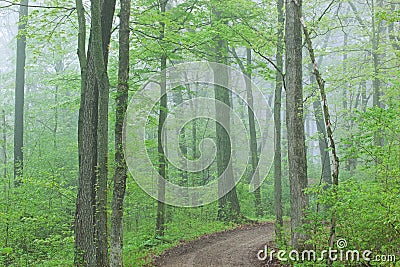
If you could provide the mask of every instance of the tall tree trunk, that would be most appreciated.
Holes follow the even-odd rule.
[[[55,86],[54,101],[54,117],[53,136],[53,145],[55,152],[57,149],[57,142],[58,122],[58,106],[59,90],[59,86],[57,85]],[[62,60],[60,60],[56,62],[55,66],[56,76],[64,71],[64,64]]]
[[[96,265],[95,232],[95,222],[94,218],[95,208],[95,193],[96,177],[97,155],[97,137],[98,115],[98,90],[96,84],[96,79],[93,58],[93,51],[91,43],[92,37],[89,38],[89,46],[87,62],[87,74],[85,84],[81,96],[81,102],[79,111],[78,130],[79,165],[78,192],[76,203],[75,226],[75,264],[78,266],[87,266],[91,267]]]
[[[343,74],[344,78],[348,73],[347,72],[347,63],[348,55],[346,51],[346,50],[348,43],[348,35],[345,31],[344,33],[343,40],[343,60],[342,64],[343,68]],[[343,101],[342,103],[344,111],[345,109],[346,111],[348,107],[347,98],[347,87],[348,83],[346,80],[346,86],[343,91]]]
[[[275,231],[277,240],[281,240],[282,236],[283,219],[282,200],[282,160],[281,156],[282,151],[281,146],[281,109],[283,78],[281,73],[283,70],[283,54],[284,38],[283,34],[284,26],[284,20],[285,20],[283,11],[284,5],[284,0],[277,0],[278,22],[276,60],[276,65],[280,72],[277,69],[275,79],[276,83],[275,87],[274,110],[274,128],[275,132],[274,153],[274,206],[276,222]]]
[[[3,141],[2,146],[3,170],[3,177],[6,181],[7,177],[7,144],[6,125],[6,114],[4,108],[2,111],[2,133]]]
[[[361,93],[361,109],[364,113],[366,111],[368,103],[367,90],[367,88],[366,81],[361,81],[360,85]]]
[[[24,124],[24,99],[25,77],[26,46],[26,33],[25,35],[26,22],[28,14],[28,0],[21,0],[20,4],[17,43],[16,71],[15,90],[15,104],[14,147],[14,185],[16,186],[20,185],[23,172],[23,146]]]
[[[165,72],[167,64],[167,56],[164,52],[161,57],[161,63],[160,67],[161,71],[161,76],[160,93],[161,95],[159,111],[158,134],[158,157],[159,163],[158,170],[159,174],[158,187],[158,202],[157,211],[156,230],[156,234],[163,237],[165,230],[165,190],[166,168],[166,164],[165,152],[162,145],[162,131],[167,115],[167,105],[166,82],[166,74]],[[168,0],[160,0],[160,9],[162,14],[165,15],[166,7]],[[161,25],[160,40],[162,41],[164,37],[165,33],[165,23],[161,21]]]
[[[395,27],[395,23],[393,22],[388,25],[388,35],[390,43],[397,54],[398,57],[399,55],[400,49],[400,45],[398,41],[398,38],[396,38],[396,33],[398,32]],[[391,3],[391,9],[392,11],[396,11],[399,12],[396,10],[396,6],[395,3]]]
[[[316,123],[318,135],[318,140],[320,155],[320,159],[321,163],[322,171],[321,177],[323,182],[329,185],[332,184],[332,172],[329,157],[328,145],[326,131],[325,123],[322,109],[320,101],[314,101],[313,104],[314,115]],[[311,75],[313,84],[315,81],[315,77]]]
[[[329,158],[327,135],[323,111],[321,105],[321,98],[319,97],[313,103],[313,108],[316,125],[318,136],[318,140],[320,155],[320,159],[322,170],[321,177],[323,182],[329,185],[333,184],[332,183],[332,175],[331,164]],[[327,48],[329,42],[330,34],[328,34],[324,42],[322,50]],[[310,81],[313,85],[316,81],[315,76],[313,73],[310,77]],[[321,55],[318,60],[318,66],[322,65],[323,58]],[[311,64],[311,69],[313,72],[313,64]]]
[[[79,174],[75,221],[75,265],[80,266],[108,266],[107,222],[105,205],[106,201],[107,163],[107,121],[104,117],[108,109],[108,79],[107,75],[108,45],[110,41],[112,21],[115,5],[115,0],[105,0],[102,5],[97,1],[92,1],[91,6],[92,19],[87,58],[85,56],[85,27],[84,8],[81,0],[76,0],[79,26],[78,45],[78,53],[81,69],[81,85],[82,89],[78,126]],[[101,104],[99,110],[99,91]],[[99,162],[99,170],[96,169]],[[98,147],[101,148],[98,154]]]
[[[11,180],[8,174],[7,169],[8,162],[7,155],[7,139],[6,114],[4,108],[2,111],[2,131],[3,139],[2,148],[3,156],[2,154],[3,160],[3,169],[4,187],[5,205],[6,205],[4,213],[5,213],[6,217],[7,218],[8,218],[10,203],[10,198]],[[4,247],[9,247],[10,230],[9,219],[5,219],[4,241]],[[10,266],[12,262],[10,259],[10,255],[6,254],[4,262],[5,266]]]
[[[181,130],[176,133],[179,137],[179,148],[184,157],[187,157],[188,151],[188,147],[186,143],[186,131],[184,126]],[[183,170],[179,170],[180,176],[178,183],[181,186],[187,187],[189,186],[188,181],[188,177],[187,166],[185,166],[186,161],[184,158],[182,161],[183,166]],[[176,105],[180,105],[183,101],[183,97],[182,90],[180,89],[173,93],[173,100]],[[189,196],[188,197],[188,192],[186,189],[186,191],[182,197],[188,200]]]
[[[158,137],[158,157],[159,163],[158,170],[159,174],[158,187],[158,204],[157,209],[156,232],[157,236],[163,236],[165,229],[165,192],[166,166],[166,161],[165,154],[162,143],[162,132],[163,126],[165,122],[167,114],[167,105],[166,82],[166,78],[164,72],[161,79],[161,94],[159,114]],[[162,55],[161,62],[161,70],[164,71],[166,68],[166,55]]]
[[[286,0],[286,29],[285,33],[286,51],[285,61],[286,69],[286,104],[288,140],[288,153],[289,167],[291,219],[291,241],[293,249],[299,249],[303,247],[303,243],[306,238],[299,230],[303,225],[304,211],[308,206],[308,197],[304,191],[308,187],[304,129],[303,112],[302,63],[302,32],[300,20],[302,0]]]
[[[130,31],[129,27],[130,11],[130,0],[121,0],[119,36],[119,56],[118,79],[118,84],[116,100],[115,144],[115,163],[114,184],[112,200],[111,228],[110,245],[110,267],[123,267],[123,208],[126,185],[127,173],[127,167],[124,155],[123,146],[123,124],[127,108],[128,99],[129,62],[129,39]]]
[[[259,171],[257,167],[259,162],[258,149],[256,133],[254,111],[252,87],[252,60],[251,49],[249,48],[246,49],[246,67],[239,58],[234,48],[232,48],[232,53],[240,67],[243,74],[248,77],[245,81],[247,103],[248,119],[249,123],[250,141],[251,167],[252,165],[249,181],[253,180],[256,188],[254,192],[256,216],[260,217],[263,216],[263,211],[261,203],[261,194],[259,185],[260,179]]]
[[[230,160],[231,155],[230,130],[230,117],[229,112],[220,105],[216,104],[216,117],[217,159],[218,189],[218,196],[220,197],[218,201],[218,220],[234,221],[238,220],[240,213],[240,208],[235,185],[234,187],[232,162]],[[228,85],[228,74],[226,68],[216,68],[214,71],[214,90],[215,100],[223,103],[228,107],[230,107],[230,96],[231,94],[229,90],[220,85]],[[227,42],[219,36],[217,37],[216,56],[216,60],[218,63],[227,64]],[[217,20],[220,20],[220,15],[218,11],[215,14]],[[233,188],[226,194],[224,194],[227,188]]]
[[[96,41],[93,37],[93,45],[95,61],[95,66],[99,96],[98,105],[99,103],[98,116],[98,141],[97,164],[98,168],[97,172],[96,189],[96,256],[97,266],[109,266],[108,249],[107,212],[107,191],[108,169],[108,115],[109,93],[109,80],[107,72],[108,58],[112,23],[114,15],[116,0],[104,0],[99,8],[99,16],[96,20],[96,31],[93,30],[93,36],[96,35]],[[92,16],[92,28],[94,19]]]
[[[371,4],[372,10],[372,36],[371,40],[372,44],[373,71],[373,106],[375,107],[379,107],[380,105],[380,84],[381,82],[379,78],[379,73],[380,55],[378,51],[380,39],[381,22],[376,23],[376,7],[377,9],[376,2],[378,0],[372,0]],[[378,144],[377,141],[376,139],[376,144]]]
[[[247,47],[246,51],[247,63],[247,69],[245,74],[248,76],[248,79],[245,79],[247,96],[247,104],[249,125],[250,135],[250,143],[251,157],[252,169],[251,176],[255,178],[253,178],[254,183],[257,188],[254,192],[255,199],[255,203],[256,215],[260,217],[263,216],[263,211],[261,203],[261,195],[259,183],[260,183],[260,178],[259,171],[257,167],[259,162],[257,143],[256,130],[255,125],[254,110],[252,88],[251,79],[252,75],[251,64],[252,64],[251,59],[251,49]]]
[[[76,0],[79,27],[78,42],[78,48],[77,52],[80,65],[81,75],[81,95],[78,124],[78,140],[79,162],[78,192],[76,202],[75,227],[75,249],[74,262],[76,266],[96,266],[94,238],[94,195],[95,173],[97,145],[97,90],[94,85],[93,76],[93,61],[90,46],[88,50],[88,59],[85,54],[86,30],[85,11],[82,0]]]
[[[376,9],[382,7],[382,0],[372,0],[371,4],[372,10],[372,40],[371,38],[372,46],[373,70],[373,84],[372,82],[373,90],[373,107],[381,107],[381,102],[380,98],[381,92],[381,80],[379,76],[380,74],[381,54],[379,53],[379,49],[382,30],[382,21],[377,22],[376,13],[377,13]],[[374,142],[376,146],[383,146],[383,139],[377,131],[374,135]],[[378,4],[375,2],[379,2]]]

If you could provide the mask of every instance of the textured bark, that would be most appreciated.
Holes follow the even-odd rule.
[[[96,201],[96,213],[95,217],[96,221],[96,256],[97,266],[109,266],[108,251],[107,209],[107,191],[108,169],[108,114],[109,92],[109,81],[107,72],[108,52],[108,47],[110,42],[112,22],[115,8],[115,0],[103,0],[102,6],[98,5],[98,17],[94,18],[92,13],[92,23],[93,45],[95,61],[95,67],[99,94],[98,127],[98,145],[97,160]],[[93,25],[95,21],[97,25]]]
[[[80,66],[81,78],[81,93],[83,93],[86,85],[87,65],[87,61],[85,51],[86,53],[86,28],[85,11],[82,0],[76,0],[76,7],[78,18],[78,44],[77,53]],[[83,96],[84,95],[81,95],[81,100]]]
[[[129,62],[129,37],[130,31],[129,27],[130,11],[130,0],[121,0],[119,39],[119,55],[118,78],[118,84],[116,102],[115,142],[115,161],[114,184],[112,200],[111,228],[110,245],[110,267],[123,267],[123,209],[127,175],[127,167],[124,155],[123,146],[123,124],[127,108],[128,99]]]
[[[166,168],[166,162],[165,153],[162,144],[162,129],[166,119],[167,115],[167,106],[166,83],[166,78],[163,72],[161,80],[161,94],[159,114],[158,135],[158,155],[159,163],[158,170],[160,177],[158,181],[158,202],[157,211],[156,230],[156,234],[160,236],[164,236],[165,226],[165,190]],[[161,62],[161,70],[166,70],[166,55],[162,55]]]
[[[14,147],[14,185],[16,186],[20,185],[23,172],[23,147],[24,139],[23,141],[24,131],[24,99],[25,77],[26,46],[26,37],[25,32],[26,22],[28,14],[28,0],[21,0],[20,4],[17,43],[16,71],[15,90],[15,104]]]
[[[230,115],[225,109],[221,109],[221,105],[216,105],[216,133],[217,161],[218,187],[218,196],[220,197],[218,201],[218,220],[233,221],[238,220],[240,213],[240,208],[235,185],[234,187],[232,162],[230,161],[231,153],[231,146],[229,134],[230,130]],[[231,103],[230,101],[231,91],[217,84],[227,84],[228,74],[226,68],[216,68],[214,71],[214,90],[215,100],[221,102],[230,107]],[[227,65],[227,42],[219,36],[215,39],[217,40],[216,49],[216,62]],[[218,11],[213,11],[217,21],[221,19],[220,15]],[[225,195],[222,194],[223,188],[229,188],[233,188]],[[225,127],[225,128],[219,123],[220,121]]]
[[[160,67],[161,71],[161,77],[160,92],[161,96],[159,110],[158,135],[158,156],[159,162],[158,171],[160,176],[158,182],[158,204],[157,209],[156,230],[156,234],[160,236],[164,236],[165,226],[165,190],[166,168],[166,162],[165,153],[162,144],[162,129],[166,119],[167,115],[167,106],[166,83],[166,78],[164,70],[166,69],[167,61],[167,57],[165,53],[161,57],[161,63]],[[160,0],[160,10],[163,15],[165,14],[167,2],[169,0]],[[161,22],[160,40],[163,40],[165,33],[165,23]]]
[[[78,266],[96,266],[95,235],[95,223],[94,219],[95,205],[95,190],[96,176],[97,154],[97,139],[98,105],[98,92],[96,82],[92,52],[91,46],[89,48],[87,62],[87,73],[85,85],[82,91],[80,108],[79,112],[78,131],[79,165],[78,194],[76,204],[75,227],[75,264]]]
[[[286,0],[286,29],[285,34],[286,54],[285,58],[286,70],[286,104],[288,140],[288,153],[289,167],[291,218],[291,238],[293,249],[301,249],[306,238],[299,230],[303,224],[304,212],[308,205],[308,198],[304,191],[308,184],[307,177],[307,167],[305,145],[305,140],[303,114],[302,62],[302,35],[300,19],[301,15],[301,0]]]
[[[275,79],[276,83],[275,87],[274,110],[274,129],[275,133],[274,148],[274,206],[276,222],[275,232],[278,240],[282,238],[281,232],[283,225],[282,193],[282,178],[281,137],[281,109],[283,78],[282,74],[277,70]],[[284,0],[277,0],[278,22],[277,46],[276,57],[276,65],[282,72],[283,68],[283,54],[284,38],[283,34],[284,24],[284,15],[283,11],[284,5]]]
[[[106,190],[106,175],[107,165],[106,158],[107,146],[105,136],[107,129],[107,122],[102,119],[99,127],[99,116],[104,118],[106,109],[105,100],[108,106],[108,79],[106,69],[108,57],[108,45],[110,40],[112,19],[115,1],[104,1],[101,8],[99,1],[92,1],[91,6],[92,21],[88,49],[87,60],[84,53],[85,45],[85,25],[80,25],[85,23],[83,6],[81,1],[77,1],[79,29],[78,44],[78,57],[80,62],[82,79],[81,84],[81,100],[79,113],[78,132],[79,166],[78,193],[76,204],[75,227],[75,266],[108,266],[107,222],[105,208],[106,199],[103,194]],[[99,90],[102,104],[99,111]],[[100,160],[99,171],[97,168],[98,160]],[[102,149],[98,153],[98,146]],[[99,173],[99,177],[95,173]]]
[[[78,140],[79,162],[78,194],[76,199],[75,230],[75,250],[74,261],[76,266],[96,266],[94,238],[94,196],[95,170],[97,155],[97,90],[95,87],[94,68],[90,48],[88,52],[88,59],[86,58],[85,51],[86,28],[85,23],[85,12],[82,1],[78,0],[76,2],[78,17],[79,28],[78,41],[78,55],[81,71],[81,95],[78,124]]]

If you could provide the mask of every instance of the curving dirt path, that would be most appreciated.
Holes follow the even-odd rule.
[[[239,227],[233,230],[218,233],[202,237],[198,239],[173,248],[163,253],[155,262],[155,266],[170,267],[218,267],[257,266],[261,266],[262,262],[257,259],[257,252],[262,247],[273,240],[274,228],[272,223],[259,224]]]

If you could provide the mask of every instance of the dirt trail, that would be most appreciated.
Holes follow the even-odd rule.
[[[267,223],[241,227],[230,231],[213,234],[190,242],[171,249],[167,251],[156,260],[156,266],[169,267],[216,267],[257,266],[261,266],[262,262],[257,259],[257,252],[264,244],[273,240],[274,228],[272,223]]]

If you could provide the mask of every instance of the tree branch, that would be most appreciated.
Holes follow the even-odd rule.
[[[332,175],[333,179],[333,188],[335,194],[337,189],[338,184],[339,168],[339,159],[337,155],[335,141],[334,143],[332,127],[325,89],[325,82],[321,76],[317,64],[311,39],[305,22],[302,16],[299,21],[302,23],[305,39],[311,60],[313,65],[313,69],[320,91],[321,98],[323,105],[324,120],[325,120],[327,134],[332,155],[333,165],[333,171]],[[333,211],[331,222],[331,231],[329,241],[329,246],[333,247],[335,236],[336,218]]]
[[[50,6],[32,5],[27,5],[19,3],[15,3],[11,1],[7,0],[0,0],[0,2],[4,2],[10,4],[7,6],[2,7],[2,8],[6,7],[15,6],[23,6],[37,8],[54,9],[61,9],[69,11],[77,9],[74,7],[70,7],[54,6]]]

